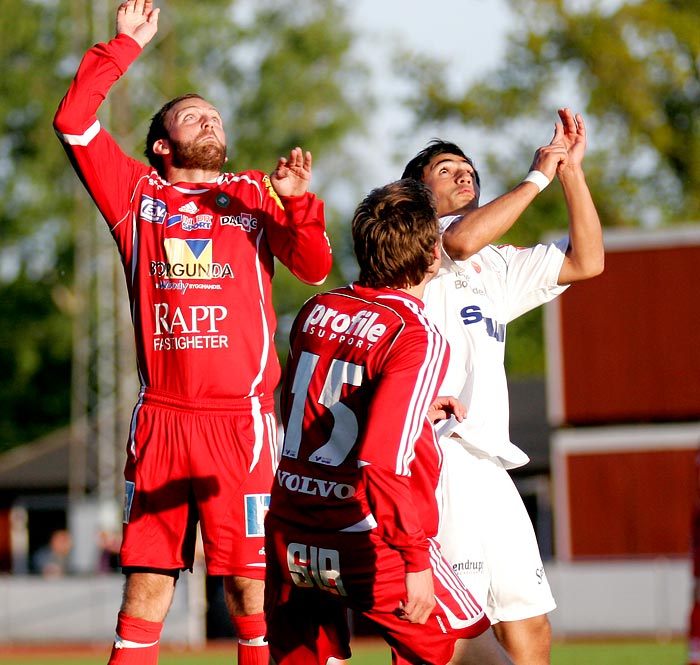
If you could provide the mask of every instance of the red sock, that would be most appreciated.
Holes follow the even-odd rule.
[[[266,627],[264,613],[254,615],[231,617],[232,624],[238,638],[238,665],[269,665],[269,649],[265,639]]]
[[[158,659],[160,634],[163,626],[163,622],[153,622],[129,616],[120,611],[118,617],[115,640],[108,664],[113,665],[119,664],[128,665],[157,665]]]

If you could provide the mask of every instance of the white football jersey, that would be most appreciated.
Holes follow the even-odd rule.
[[[449,370],[438,394],[457,396],[467,409],[467,416],[461,424],[452,418],[439,424],[441,435],[454,432],[468,445],[492,456],[501,458],[508,469],[528,463],[529,457],[510,441],[508,392],[504,365],[506,326],[513,319],[561,294],[567,287],[556,284],[568,244],[568,236],[558,241],[527,248],[519,248],[509,245],[498,246],[490,245],[466,260],[452,261],[443,250],[441,271],[427,286],[424,298],[428,314],[447,338],[450,345]],[[442,232],[459,217],[450,216],[441,219]]]

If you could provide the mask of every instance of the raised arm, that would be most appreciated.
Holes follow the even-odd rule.
[[[525,180],[513,189],[479,208],[477,199],[475,205],[464,211],[461,219],[451,224],[442,237],[443,246],[447,254],[454,260],[465,260],[489,244],[494,242],[509,230],[541,190],[541,186],[530,180]],[[539,171],[549,183],[555,178],[559,164],[566,159],[566,148],[563,142],[564,129],[560,123],[555,123],[554,135],[550,143],[537,149],[530,167],[530,172]]]
[[[124,252],[131,251],[129,225],[118,223],[128,215],[130,197],[135,182],[151,169],[125,153],[99,122],[97,115],[100,106],[113,86],[125,73],[142,52],[142,47],[151,40],[157,29],[158,10],[153,8],[151,0],[129,0],[118,7],[116,14],[116,37],[108,42],[96,44],[87,51],[68,90],[60,103],[54,118],[54,128],[73,166],[107,221],[121,239],[120,244]]]
[[[569,216],[569,246],[559,274],[558,283],[562,285],[584,280],[602,273],[604,266],[604,249],[601,223],[585,178],[582,163],[586,147],[586,127],[580,114],[573,115],[569,109],[560,109],[559,114],[563,124],[564,132],[563,140],[567,150],[567,159],[558,166],[557,176],[562,186]]]
[[[158,18],[160,9],[154,8],[152,0],[128,0],[120,5],[117,11],[116,22],[116,35],[124,34],[135,40],[142,48],[149,43],[156,33],[158,28]]]

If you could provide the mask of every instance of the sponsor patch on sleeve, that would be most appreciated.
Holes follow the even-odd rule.
[[[274,188],[268,175],[263,176],[263,182],[266,188],[269,195],[277,204],[281,210],[284,210],[284,207],[279,197]]]

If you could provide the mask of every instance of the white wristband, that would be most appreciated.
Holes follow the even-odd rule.
[[[530,182],[534,184],[538,187],[539,192],[542,192],[550,183],[549,178],[545,174],[538,170],[531,170],[524,179],[523,182]]]

